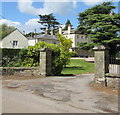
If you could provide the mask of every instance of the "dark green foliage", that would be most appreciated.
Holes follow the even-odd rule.
[[[68,26],[71,25],[72,27],[70,20],[67,20],[66,24],[65,22],[65,28],[64,26],[63,30],[68,30]]]
[[[1,50],[3,51],[1,51],[2,53],[2,57],[1,55],[2,59],[0,60],[2,64],[1,65],[1,66],[6,67],[18,67],[29,66],[25,64],[27,63],[24,63],[24,60],[28,60],[26,59],[30,60],[28,56],[28,50],[26,49],[10,49],[4,48],[2,49],[0,49]]]
[[[0,26],[0,40],[4,38],[5,37],[15,29],[15,27],[6,25],[7,24],[3,24],[1,25]]]
[[[41,33],[37,33],[31,32],[27,34],[24,36],[29,37],[34,37],[35,35],[39,35]]]
[[[90,50],[94,47],[94,43],[81,42],[77,43],[77,46],[81,48],[82,49],[86,50]]]
[[[19,60],[20,62],[19,55],[20,49],[10,49],[4,48],[2,49],[0,49],[1,50],[2,50],[1,53],[2,51],[2,56],[1,56],[2,58],[1,62],[2,60],[2,66],[5,67],[11,67],[16,66],[14,67],[20,66]]]
[[[79,23],[78,27],[77,29],[81,31],[82,31],[82,33],[86,34],[90,37],[93,44],[94,45],[102,45],[109,46],[111,49],[110,53],[114,53],[116,49],[115,50],[117,44],[120,44],[120,38],[119,34],[120,30],[120,14],[116,14],[111,11],[116,8],[113,6],[111,2],[105,2],[101,4],[88,9],[85,11],[79,14],[79,19],[78,17]],[[111,50],[114,49],[114,52]]]
[[[41,20],[37,22],[41,24],[44,26],[40,29],[43,30],[45,32],[47,27],[48,31],[47,29],[48,32],[46,33],[50,34],[51,30],[53,29],[54,32],[58,30],[57,29],[59,24],[60,23],[55,20],[58,20],[54,17],[56,16],[53,16],[52,12],[51,14],[45,15],[39,15],[40,19]]]

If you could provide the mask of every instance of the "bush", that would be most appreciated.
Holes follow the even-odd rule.
[[[2,66],[5,67],[10,67],[15,65],[15,63],[19,60],[18,56],[19,58],[19,53],[20,49],[12,49],[2,48],[4,49],[0,49],[1,50],[2,56],[1,56],[2,58],[1,62],[2,60]]]
[[[72,44],[72,43],[71,39],[67,39],[62,35],[58,34],[58,38],[60,42],[60,44],[58,45],[53,44],[49,44],[44,41],[41,41],[35,44],[37,45],[33,46],[29,46],[28,48],[28,52],[26,53],[26,57],[23,61],[23,65],[26,66],[38,66],[39,64],[39,49],[42,48],[48,48],[52,49],[52,72],[54,75],[58,75],[62,73],[61,72],[64,66],[69,63],[70,59],[71,56],[74,55],[74,52],[70,52],[69,49],[71,48]],[[22,58],[24,55],[24,53],[20,53],[21,55]]]

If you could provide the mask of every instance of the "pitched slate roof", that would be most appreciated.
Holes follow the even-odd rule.
[[[36,35],[35,38],[40,38],[53,39],[59,39],[54,35],[40,34],[42,35]]]
[[[43,34],[39,34],[41,35],[36,35],[33,37],[26,37],[29,39],[40,39],[38,38],[47,39],[53,39],[58,40],[57,36],[53,35]]]

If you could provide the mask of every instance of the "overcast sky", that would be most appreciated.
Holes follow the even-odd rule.
[[[77,21],[78,15],[79,13],[84,11],[89,8],[97,4],[101,4],[99,3],[107,0],[78,0],[80,1],[74,0],[60,0],[60,2],[57,1],[59,0],[39,0],[41,1],[35,0],[5,0],[1,2],[3,3],[1,4],[0,4],[2,7],[2,11],[0,14],[1,15],[0,20],[0,24],[6,23],[7,24],[11,26],[15,26],[16,28],[20,29],[21,33],[23,31],[27,32],[26,33],[34,31],[36,28],[38,33],[39,31],[40,33],[40,26],[42,26],[38,23],[36,22],[39,20],[39,16],[38,15],[40,14],[45,15],[43,14],[48,14],[53,13],[56,18],[57,18],[60,23],[64,25],[68,18],[70,20],[74,28],[76,28],[78,24],[78,19]],[[118,2],[114,0],[114,5],[118,7]],[[115,11],[116,12],[118,13],[118,8],[116,8]]]

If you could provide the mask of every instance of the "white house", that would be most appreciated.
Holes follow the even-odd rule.
[[[59,27],[59,34],[63,34],[65,37],[69,39],[70,38],[72,38],[72,43],[73,41],[72,47],[77,47],[77,44],[80,42],[89,42],[89,38],[85,35],[84,34],[80,34],[80,32],[76,32],[75,30],[71,29],[71,27],[69,24],[68,29],[69,30],[63,31],[62,32],[62,27]]]
[[[0,48],[15,48],[20,49],[29,47],[28,46],[28,39],[17,29],[14,30],[0,41]]]
[[[93,56],[93,52],[84,50],[79,47],[77,47],[77,44],[81,42],[81,43],[84,42],[90,42],[89,36],[88,38],[86,35],[80,33],[80,31],[75,32],[77,31],[73,29],[72,30],[70,25],[69,24],[68,29],[69,30],[63,31],[61,25],[59,28],[59,34],[63,34],[65,37],[69,39],[70,38],[71,38],[73,43],[72,42],[72,46],[70,50],[76,52],[77,54],[75,55],[79,56],[88,57],[89,56]]]

